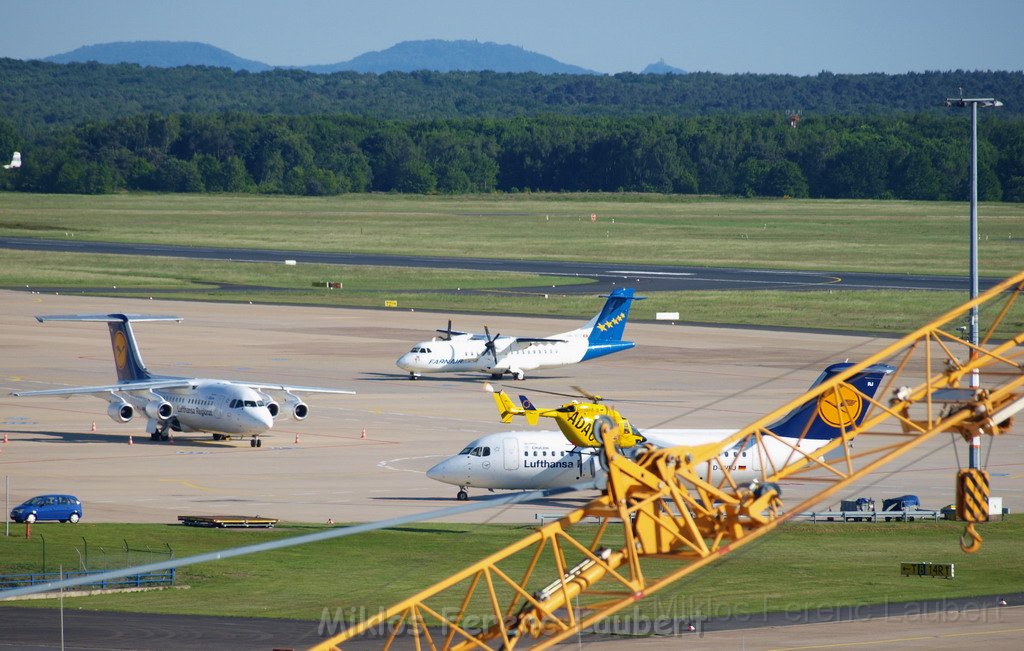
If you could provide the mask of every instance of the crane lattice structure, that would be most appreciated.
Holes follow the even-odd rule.
[[[603,436],[603,457],[608,481],[603,496],[442,581],[317,645],[316,649],[340,648],[341,643],[385,626],[392,634],[383,638],[386,648],[395,644],[399,632],[411,636],[416,648],[548,648],[774,530],[779,524],[943,432],[967,438],[1005,434],[1017,412],[1024,408],[1024,320],[1017,300],[1024,286],[1023,272],[894,343],[718,443],[648,450],[632,458],[613,448],[614,436]],[[816,400],[819,415],[833,420],[842,435],[807,453],[773,433],[770,425],[809,400]],[[977,551],[981,541],[972,524],[987,519],[987,474],[982,470],[961,470],[957,511],[968,523],[970,542],[960,539],[965,552]],[[742,484],[732,479],[726,450],[739,446],[764,450],[768,442],[792,449],[784,464],[772,464],[767,454],[760,481]],[[972,307],[986,306],[998,311],[985,337],[976,347],[954,332]],[[874,399],[844,381],[879,362],[896,367]],[[778,480],[797,478],[820,487],[813,496],[783,513]],[[997,342],[996,329],[1018,333]],[[705,480],[713,466],[721,468],[716,481]],[[971,375],[980,373],[981,386],[971,389]],[[855,425],[861,409],[869,410],[860,425]],[[600,521],[599,526],[583,526],[592,517]]]

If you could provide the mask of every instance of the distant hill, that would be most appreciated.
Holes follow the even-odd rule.
[[[641,71],[641,74],[687,74],[687,71],[679,68],[674,67],[665,63],[664,59],[658,60],[658,62],[650,64]]]
[[[506,73],[533,72],[543,74],[598,74],[591,70],[563,63],[545,55],[529,51],[517,46],[475,41],[418,40],[402,42],[384,50],[364,53],[348,61],[331,64],[295,66],[291,68],[326,74],[344,71],[368,73],[407,72],[426,70],[442,72],[457,71],[492,71]],[[219,67],[256,72],[270,71],[275,67],[259,61],[244,59],[224,50],[207,44],[194,42],[138,41],[108,43],[81,47],[75,50],[45,58],[49,63],[84,63],[93,61],[106,64],[129,63],[155,67],[170,68],[189,65]]]
[[[408,72],[427,70],[442,72],[488,70],[505,73],[533,72],[543,74],[599,74],[594,71],[577,66],[566,64],[546,55],[528,51],[518,46],[465,40],[450,41],[440,40],[404,41],[384,50],[364,53],[348,61],[334,64],[314,66],[301,66],[304,70],[320,73],[332,73],[342,71],[351,71],[367,73]]]
[[[133,63],[145,66],[168,68],[183,66],[208,66],[260,72],[274,69],[270,65],[257,61],[244,59],[224,50],[207,44],[194,42],[146,41],[117,42],[80,47],[72,51],[45,58],[45,61],[57,63],[83,63],[93,61],[106,64]]]

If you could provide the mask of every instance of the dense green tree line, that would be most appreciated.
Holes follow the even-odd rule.
[[[621,191],[844,198],[966,199],[968,191],[969,122],[965,117],[924,114],[862,118],[846,116],[807,117],[794,129],[783,114],[750,115],[602,117],[551,116],[484,119],[392,121],[352,116],[272,116],[243,113],[161,115],[154,113],[52,130],[29,140],[0,118],[0,151],[22,149],[25,166],[0,177],[0,187],[33,192],[105,193],[127,189],[182,192],[249,192],[320,195],[367,191],[429,193],[552,191]],[[1004,116],[980,123],[979,190],[984,200],[1024,201],[1024,117]]]
[[[681,75],[648,75],[629,73],[610,75],[545,75],[533,73],[457,72],[386,73],[382,75],[345,72],[326,75],[294,70],[277,70],[260,73],[234,72],[228,69],[200,67],[152,68],[129,64],[60,64],[0,58],[0,113],[26,134],[55,125],[71,125],[153,112],[164,114],[234,112],[282,115],[349,114],[396,120],[424,119],[503,118],[557,114],[561,115],[622,117],[640,115],[686,116],[803,110],[806,117],[838,113],[863,115],[931,112],[942,115],[941,101],[962,86],[970,96],[996,96],[1005,102],[1002,114],[1017,115],[1024,111],[1024,72],[958,71],[916,73],[839,75],[826,72],[810,76],[697,73]]]

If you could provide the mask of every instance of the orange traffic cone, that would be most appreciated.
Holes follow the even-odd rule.
[[[92,422],[91,427],[91,432],[95,432],[97,431],[96,424],[95,422]]]
[[[294,441],[294,444],[299,444],[300,442],[299,434],[297,433],[296,433]]]
[[[8,434],[4,432],[4,436],[3,443],[8,443]]]
[[[129,446],[133,446],[134,444],[132,435],[129,435]]]
[[[361,432],[360,438],[362,439],[366,439],[366,430],[364,427]]]

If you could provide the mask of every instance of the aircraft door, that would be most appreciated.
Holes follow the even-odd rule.
[[[518,455],[519,449],[517,438],[506,438],[503,440],[504,456],[504,464],[505,470],[512,471],[519,469],[520,460]]]

